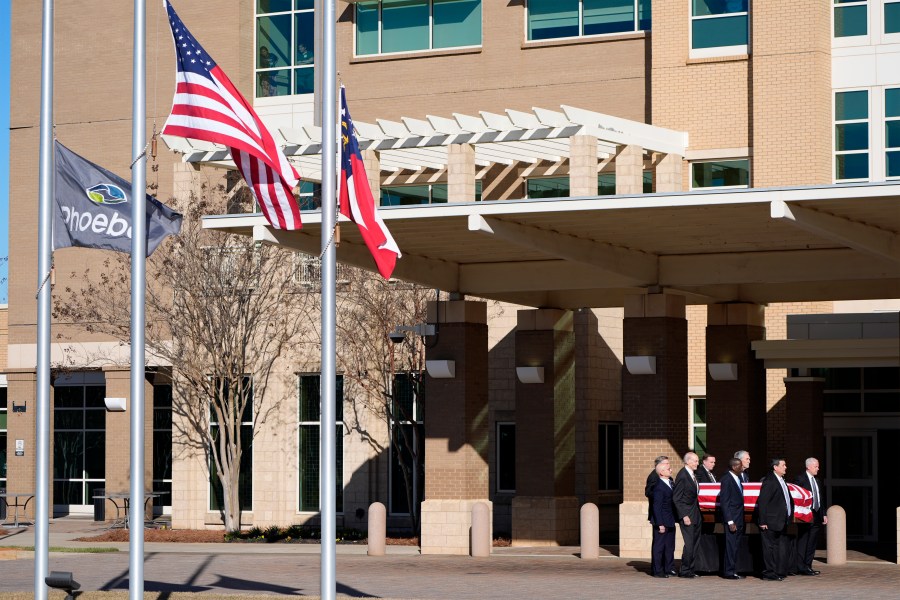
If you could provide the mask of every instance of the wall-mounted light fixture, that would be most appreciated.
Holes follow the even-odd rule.
[[[626,368],[631,375],[656,375],[656,356],[625,356],[625,364]]]
[[[105,405],[108,412],[125,412],[126,408],[126,398],[104,398]]]
[[[426,360],[426,370],[430,377],[437,379],[450,378],[455,378],[455,360]]]
[[[716,381],[733,381],[738,379],[738,365],[735,363],[709,363],[708,366],[709,373],[711,378]]]
[[[521,367],[516,367],[516,374],[519,381],[524,384],[539,384],[544,383],[544,368],[539,366],[523,366]]]

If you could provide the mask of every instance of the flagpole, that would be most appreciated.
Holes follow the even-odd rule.
[[[321,600],[334,600],[336,593],[335,567],[336,557],[336,505],[335,398],[336,372],[335,359],[336,297],[335,293],[336,257],[332,234],[336,220],[336,130],[338,123],[336,116],[336,54],[335,31],[335,0],[322,0],[322,57],[321,66],[323,74],[321,90],[322,170],[321,242],[323,251],[321,262],[322,293],[321,352],[321,403],[320,444],[321,469],[320,490],[321,538],[320,592]]]
[[[47,600],[47,588],[45,579],[49,572],[49,485],[50,359],[51,297],[50,275],[52,267],[52,223],[55,173],[53,147],[53,73],[54,41],[53,36],[54,0],[43,0],[41,87],[39,176],[38,289],[37,352],[36,375],[36,409],[35,520],[34,599]]]
[[[146,222],[146,157],[145,153],[146,123],[146,91],[145,86],[146,52],[145,0],[134,0],[132,143],[132,214],[131,287],[130,418],[130,474],[129,561],[129,600],[143,600],[144,594],[144,394],[145,370],[145,296],[147,239]]]

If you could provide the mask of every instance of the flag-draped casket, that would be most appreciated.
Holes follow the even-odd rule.
[[[811,492],[800,486],[788,482],[787,487],[793,499],[795,508],[795,520],[801,522],[812,522],[812,496]],[[718,497],[720,490],[720,483],[700,483],[699,499],[701,510],[706,511],[715,511],[718,507]],[[762,483],[743,483],[745,511],[751,512],[755,509]]]

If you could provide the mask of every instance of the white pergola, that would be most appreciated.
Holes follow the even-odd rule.
[[[424,119],[402,117],[400,121],[377,119],[375,123],[355,121],[360,149],[378,151],[382,176],[402,172],[444,171],[447,167],[449,145],[468,144],[474,146],[476,167],[486,168],[495,165],[561,163],[570,159],[570,138],[583,135],[597,137],[597,159],[602,160],[615,156],[618,146],[635,145],[647,152],[684,156],[688,141],[687,133],[667,129],[570,106],[564,105],[558,111],[534,107],[530,113],[508,109],[503,114],[481,111],[478,116],[454,113],[452,117],[428,116]],[[274,133],[277,142],[305,180],[321,181],[321,127],[309,125],[299,128],[279,128]],[[184,162],[208,164],[228,168],[235,167],[225,146],[170,136],[162,136],[170,149],[182,154]]]

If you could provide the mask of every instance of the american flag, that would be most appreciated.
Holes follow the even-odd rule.
[[[399,248],[378,213],[376,203],[371,192],[351,117],[347,105],[344,86],[341,86],[341,158],[340,213],[358,224],[361,235],[373,256],[378,270],[385,279],[390,279],[397,260],[401,255]]]
[[[812,493],[799,485],[787,483],[788,489],[794,502],[794,516],[796,521],[807,522],[812,522],[813,516],[811,511],[812,503]],[[702,510],[716,510],[721,483],[716,483],[700,483],[699,503]],[[753,511],[756,507],[762,483],[743,483],[745,511]]]
[[[265,216],[274,228],[292,230],[301,228],[299,206],[292,193],[300,177],[275,143],[273,137],[253,109],[211,57],[200,45],[181,21],[168,0],[164,0],[175,44],[177,73],[175,93],[172,110],[161,133],[226,145],[236,165],[255,196]]]

